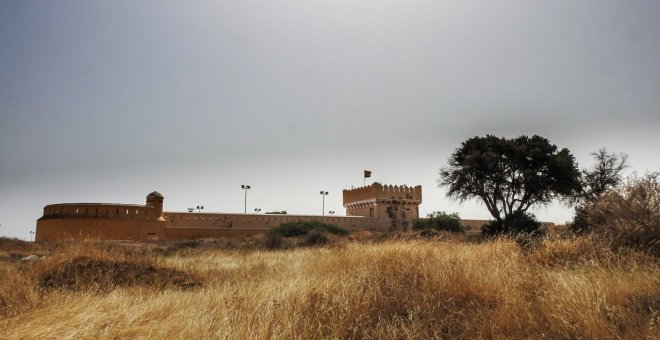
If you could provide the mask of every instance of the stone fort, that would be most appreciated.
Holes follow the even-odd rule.
[[[62,203],[49,205],[44,208],[43,216],[37,220],[36,241],[90,238],[105,240],[165,240],[233,236],[248,236],[264,232],[283,223],[298,221],[319,221],[337,226],[350,231],[366,230],[371,231],[410,230],[414,219],[418,219],[419,213],[418,205],[422,203],[422,189],[419,185],[414,187],[385,185],[376,182],[370,185],[353,189],[343,190],[343,205],[346,209],[346,216],[326,216],[275,214],[207,213],[174,212],[164,211],[164,196],[155,191],[146,196],[146,205],[93,203]]]

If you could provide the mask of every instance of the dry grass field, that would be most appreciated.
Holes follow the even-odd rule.
[[[36,338],[216,338],[239,339],[266,338],[289,339],[344,338],[512,338],[658,339],[660,335],[660,264],[656,258],[636,252],[616,252],[592,239],[580,238],[546,240],[541,244],[521,248],[515,241],[468,242],[461,237],[444,237],[432,239],[410,238],[404,239],[336,240],[325,246],[267,250],[259,245],[260,239],[247,240],[242,247],[209,241],[165,244],[157,243],[134,244],[90,242],[72,244],[36,245],[5,239],[0,245],[0,339]],[[31,261],[20,261],[21,257],[31,254],[46,257]]]

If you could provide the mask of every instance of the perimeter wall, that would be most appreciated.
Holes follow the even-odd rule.
[[[164,212],[162,216],[156,216],[154,207],[135,205],[111,204],[60,204],[50,205],[44,208],[44,214],[37,222],[36,241],[77,239],[122,240],[162,240],[200,238],[201,237],[244,236],[262,233],[283,223],[297,221],[319,221],[337,226],[350,231],[365,230],[389,230],[391,222],[368,217],[290,215],[203,213]]]

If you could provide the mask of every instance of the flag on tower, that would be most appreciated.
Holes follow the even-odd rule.
[[[367,170],[364,170],[364,178],[370,178],[371,176],[371,171]]]

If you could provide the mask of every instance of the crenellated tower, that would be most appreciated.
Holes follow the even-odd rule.
[[[400,186],[384,185],[376,182],[371,185],[343,191],[343,204],[347,211],[347,216],[358,216],[371,217],[381,220],[388,220],[392,222],[392,229],[399,230],[407,230],[412,227],[412,221],[418,218],[419,214],[418,207],[422,200],[422,189],[420,185],[414,187],[410,187],[405,185]]]

